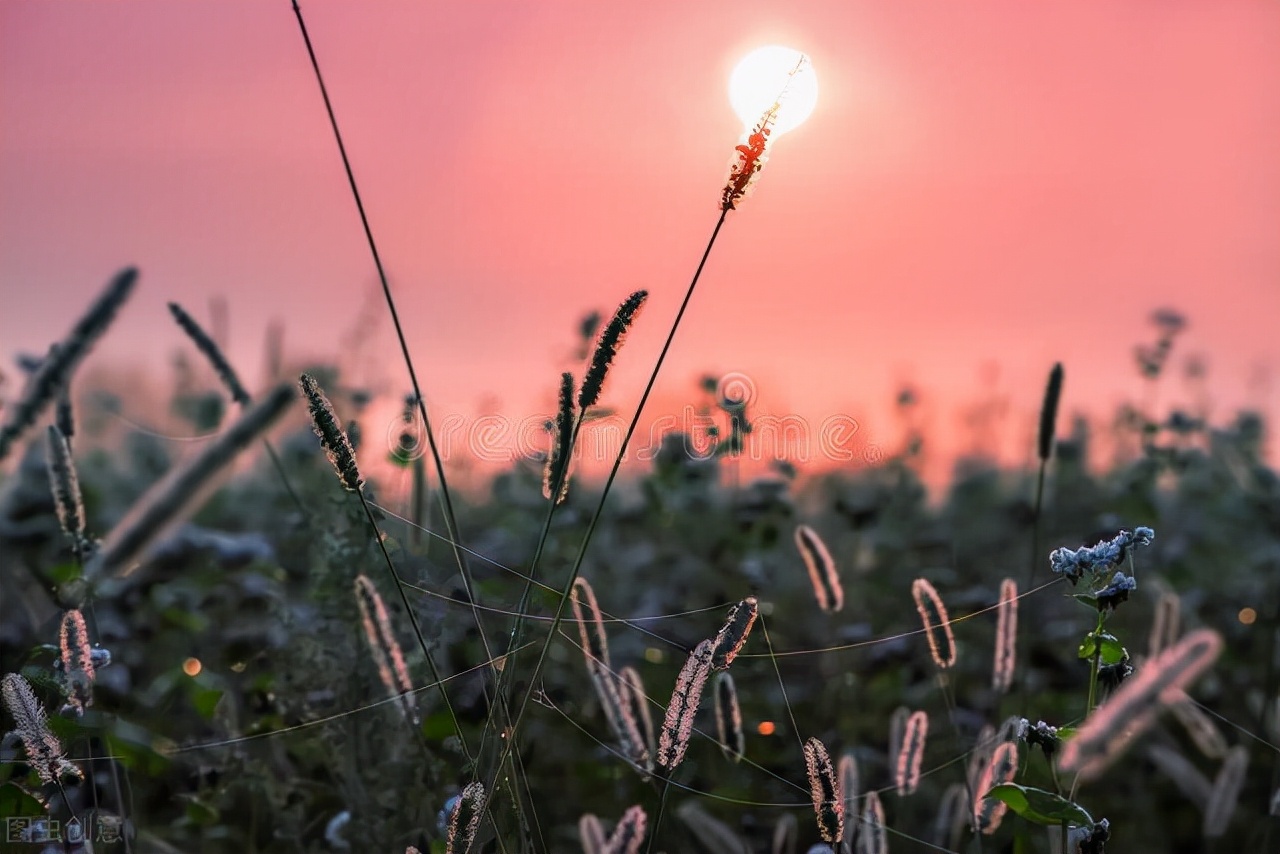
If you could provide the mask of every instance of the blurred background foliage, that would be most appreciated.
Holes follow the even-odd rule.
[[[630,622],[608,624],[613,664],[636,666],[652,699],[664,705],[687,651],[719,628],[727,606],[750,594],[760,598],[762,621],[732,669],[744,714],[748,763],[731,764],[711,738],[695,739],[671,793],[657,844],[667,852],[711,852],[716,831],[731,833],[752,851],[769,851],[777,823],[797,819],[799,851],[816,840],[799,741],[817,735],[835,754],[855,752],[866,788],[892,785],[889,720],[898,707],[928,710],[932,723],[920,790],[910,797],[884,796],[893,851],[927,851],[944,789],[963,778],[959,756],[982,727],[1014,714],[1064,725],[1082,716],[1089,668],[1075,650],[1093,619],[1059,582],[1022,599],[1015,687],[1003,698],[990,689],[995,616],[991,611],[957,623],[956,712],[950,726],[910,595],[915,577],[931,579],[955,618],[991,608],[1004,577],[1047,585],[1051,549],[1087,545],[1142,524],[1156,529],[1156,543],[1136,555],[1138,590],[1108,624],[1137,660],[1145,653],[1155,600],[1167,590],[1181,597],[1183,628],[1213,627],[1227,639],[1225,655],[1191,693],[1217,714],[1227,743],[1247,746],[1252,762],[1226,837],[1203,841],[1200,810],[1143,753],[1151,743],[1178,751],[1211,780],[1218,770],[1171,715],[1079,799],[1093,814],[1111,820],[1113,850],[1132,852],[1260,851],[1280,838],[1267,815],[1277,774],[1277,688],[1280,546],[1280,481],[1264,457],[1267,426],[1249,411],[1210,424],[1203,409],[1167,406],[1156,416],[1153,394],[1098,429],[1078,417],[1060,437],[1047,479],[1037,547],[1033,542],[1035,471],[1000,468],[981,454],[957,460],[950,483],[931,499],[919,471],[930,436],[908,431],[900,451],[873,465],[805,474],[784,461],[743,478],[734,460],[751,417],[728,401],[711,402],[721,424],[712,454],[690,455],[687,436],[669,435],[648,469],[620,485],[605,510],[582,569],[607,613]],[[361,632],[351,581],[364,572],[381,587],[417,685],[430,680],[357,501],[341,491],[309,427],[298,420],[274,439],[297,502],[259,451],[132,574],[93,591],[90,630],[115,661],[100,672],[93,706],[82,720],[55,720],[73,756],[84,757],[88,739],[119,758],[118,775],[97,759],[91,777],[104,813],[123,801],[141,850],[206,852],[443,850],[438,814],[471,772],[435,689],[421,692],[422,740],[415,737],[380,684]],[[584,812],[612,821],[637,802],[654,818],[658,790],[616,756],[569,625],[538,685],[520,741],[538,828],[549,851],[578,851],[576,822]],[[59,599],[75,572],[56,520],[39,441],[0,483],[0,670],[25,672],[53,707]],[[484,652],[436,505],[391,498],[376,480],[367,487],[400,573],[425,591],[410,598],[441,667],[467,743],[476,745],[486,717]],[[484,607],[514,608],[545,511],[539,465],[525,461],[492,477],[485,489],[458,496],[458,518]],[[135,428],[107,446],[93,436],[123,404],[103,392],[83,389],[75,451],[92,534],[103,535],[184,450],[182,444]],[[601,485],[583,480],[555,515],[539,577],[558,589],[572,565]],[[837,560],[846,606],[834,616],[819,611],[792,537],[799,522],[815,528]],[[200,433],[218,429],[233,407],[180,362],[171,412]],[[1044,833],[1009,816],[984,851],[1047,851]],[[1154,389],[1176,330],[1157,324],[1157,343],[1138,351],[1139,369]],[[25,777],[14,747],[6,745],[0,779],[6,809],[31,809],[12,785]],[[350,388],[333,396],[344,421],[359,423],[369,395]],[[502,648],[512,627],[508,615],[482,611],[489,642]],[[1043,758],[1024,759],[1024,782],[1050,787]],[[1117,452],[1104,464],[1094,448],[1099,433]],[[535,614],[553,613],[553,595],[534,595]],[[905,390],[898,402],[907,426],[916,396]],[[326,387],[342,389],[337,369],[316,372]],[[402,519],[415,513],[433,534],[423,535]],[[714,733],[707,696],[698,727]],[[402,453],[390,461],[408,474],[415,462]],[[497,850],[487,829],[475,850]]]

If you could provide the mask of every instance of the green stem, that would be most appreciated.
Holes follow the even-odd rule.
[[[1088,718],[1094,709],[1097,695],[1098,679],[1101,655],[1101,642],[1099,638],[1103,631],[1105,623],[1105,612],[1100,610],[1097,619],[1093,635],[1094,639],[1095,650],[1090,662],[1090,676],[1086,708],[1084,719]],[[1079,773],[1073,780],[1068,800],[1074,801],[1079,783]]]

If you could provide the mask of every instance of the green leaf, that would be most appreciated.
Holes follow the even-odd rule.
[[[1094,822],[1090,815],[1079,805],[1051,792],[1010,783],[994,786],[983,797],[1002,801],[1021,817],[1038,824],[1048,826],[1060,826],[1063,822],[1092,829]]]
[[[44,807],[33,795],[21,786],[14,782],[9,782],[0,787],[0,816],[18,818],[16,817],[42,816],[46,814]]]
[[[211,719],[217,704],[224,692],[220,690],[198,686],[194,686],[191,692],[191,701],[200,715],[207,720]]]
[[[1101,651],[1101,663],[1110,665],[1118,663],[1127,655],[1127,651],[1116,637],[1106,632],[1092,632],[1085,636],[1078,649],[1078,657],[1085,660],[1090,659],[1097,653]]]

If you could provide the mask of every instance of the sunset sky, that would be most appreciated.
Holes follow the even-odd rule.
[[[734,61],[759,44],[787,44],[811,54],[821,93],[810,121],[778,141],[754,195],[730,214],[660,380],[649,421],[694,399],[701,373],[741,372],[755,384],[757,412],[797,415],[815,424],[839,413],[857,419],[860,447],[893,447],[901,437],[890,403],[903,382],[920,389],[941,447],[965,448],[962,414],[984,395],[1007,399],[1010,417],[990,443],[1007,459],[1023,461],[1045,376],[1056,359],[1066,364],[1065,409],[1103,413],[1140,391],[1131,350],[1153,334],[1147,318],[1155,307],[1175,307],[1190,320],[1176,356],[1204,355],[1216,407],[1275,406],[1280,356],[1280,8],[1275,2],[879,3],[302,3],[434,417],[496,414],[517,419],[551,410],[559,371],[569,368],[578,320],[590,308],[608,312],[633,289],[648,288],[652,298],[622,354],[604,400],[629,414],[713,226],[730,152],[742,129],[726,97]],[[281,321],[290,359],[340,359],[349,379],[398,397],[409,387],[378,293],[371,260],[289,1],[0,4],[0,367],[12,377],[12,354],[43,352],[116,269],[134,263],[143,271],[139,291],[91,363],[151,367],[157,396],[167,393],[169,356],[185,344],[164,305],[175,299],[207,323],[212,300],[227,300],[231,359],[260,388],[267,325]],[[1166,399],[1184,396],[1175,374]]]

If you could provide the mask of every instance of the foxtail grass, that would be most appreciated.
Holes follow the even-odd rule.
[[[1017,772],[1019,762],[1017,742],[1002,741],[996,747],[983,770],[974,794],[972,809],[973,824],[975,831],[987,835],[993,834],[1000,825],[1008,807],[1002,800],[983,797],[992,787],[1013,781]]]
[[[626,708],[638,726],[649,758],[646,768],[650,773],[653,769],[652,760],[656,753],[656,737],[654,723],[650,710],[648,697],[640,674],[634,667],[625,666],[618,673],[620,691]]]
[[[106,537],[85,566],[85,576],[91,580],[131,574],[145,551],[166,530],[199,504],[217,476],[224,472],[242,451],[259,438],[285,413],[296,397],[290,385],[282,385],[275,388],[258,403],[246,410],[236,422],[219,434],[191,459],[177,466],[144,493]]]
[[[563,503],[568,494],[569,473],[573,452],[575,420],[574,399],[574,376],[566,371],[562,374],[551,446],[548,452],[544,470],[543,496],[548,499],[554,498],[554,504]]]
[[[648,295],[647,291],[641,290],[633,293],[619,306],[612,318],[601,333],[594,350],[578,396],[578,409],[582,413],[599,401],[611,365],[622,345],[628,331],[639,314]]]
[[[1236,809],[1245,780],[1249,759],[1248,751],[1243,745],[1237,745],[1229,750],[1214,781],[1205,810],[1203,818],[1203,836],[1210,839],[1221,837],[1225,834]]]
[[[446,854],[467,854],[473,844],[485,810],[486,794],[484,786],[476,781],[465,786],[448,816],[446,841]]]
[[[713,641],[712,664],[713,669],[724,670],[730,666],[743,647],[758,616],[759,610],[757,597],[751,596],[741,601],[730,609],[725,622]]]
[[[1227,740],[1222,732],[1206,712],[1188,696],[1184,694],[1169,704],[1170,710],[1202,755],[1211,759],[1223,759],[1228,751]]]
[[[924,630],[932,658],[936,667],[942,672],[950,668],[956,663],[956,652],[954,636],[946,608],[932,584],[926,578],[917,578],[912,585],[912,593]]]
[[[858,802],[861,792],[861,782],[858,762],[853,751],[846,750],[837,762],[837,774],[843,800],[846,829],[840,850],[844,854],[852,854],[853,842],[856,837],[859,813]]]
[[[869,790],[865,796],[859,824],[857,839],[857,854],[888,854],[887,832],[883,807],[880,797],[875,790]]]
[[[704,640],[691,652],[679,674],[660,730],[657,760],[658,765],[670,772],[677,768],[685,756],[703,691],[711,670],[713,647],[711,640]]]
[[[77,766],[66,759],[62,744],[49,728],[46,712],[36,697],[30,685],[24,677],[15,673],[8,673],[0,683],[0,695],[15,724],[14,730],[23,746],[27,763],[44,784],[60,786],[62,777],[71,776],[82,779],[83,775]]]
[[[1147,656],[1152,659],[1158,656],[1162,651],[1175,643],[1180,632],[1181,599],[1174,591],[1165,591],[1160,595],[1155,607],[1152,627],[1149,636]]]
[[[393,632],[385,603],[370,579],[362,574],[356,577],[354,584],[355,596],[360,614],[362,626],[380,679],[390,696],[398,698],[405,719],[416,728],[420,721],[412,684],[401,648]]]
[[[615,827],[604,847],[604,854],[638,854],[646,836],[647,815],[638,804],[627,809]]]
[[[842,840],[844,831],[844,801],[840,788],[840,782],[824,744],[815,737],[811,737],[802,745],[815,817],[820,836],[826,843],[837,844]]]
[[[600,854],[604,851],[607,839],[601,821],[596,815],[588,813],[581,816],[578,823],[579,840],[584,854]]]
[[[607,670],[611,668],[608,646],[608,641],[603,622],[603,616],[591,584],[584,578],[579,577],[575,582],[571,591],[571,603],[578,626],[582,648],[590,663],[603,667]]]
[[[795,530],[794,536],[796,544],[807,569],[816,599],[821,610],[830,613],[840,611],[843,606],[843,589],[840,582],[835,562],[825,544],[813,529],[806,525],[799,525]]]
[[[360,492],[364,482],[360,475],[354,451],[349,438],[339,422],[331,403],[315,379],[304,372],[300,377],[300,385],[306,399],[314,431],[319,438],[322,446],[344,489],[351,492]]]
[[[88,633],[84,618],[79,609],[72,609],[65,612],[60,624],[59,638],[60,664],[68,695],[68,706],[78,715],[82,715],[86,707],[92,704],[92,689],[96,674],[93,652],[88,637]]]
[[[78,560],[82,559],[88,545],[85,534],[86,518],[78,477],[67,438],[57,425],[49,425],[46,435],[46,463],[57,516],[61,530],[71,542],[73,552]]]
[[[9,416],[0,426],[0,462],[7,457],[14,444],[67,389],[73,373],[108,327],[133,290],[138,274],[135,268],[129,267],[117,274],[64,339],[52,348],[30,379],[22,396],[11,406],[6,408]]]
[[[726,758],[735,763],[740,761],[745,753],[745,742],[742,716],[735,684],[731,674],[726,671],[716,673],[716,680],[714,690],[714,700],[717,740]]]
[[[999,604],[997,610],[997,626],[994,652],[992,686],[993,690],[1000,694],[1007,693],[1012,684],[1016,665],[1016,651],[1018,608],[1017,582],[1010,578],[1005,578],[1001,583]]]
[[[907,721],[901,745],[897,754],[895,768],[895,781],[899,796],[912,795],[918,787],[921,773],[921,767],[928,731],[928,715],[922,710],[917,710],[910,715]]]
[[[218,377],[235,403],[244,406],[250,404],[250,396],[239,377],[215,340],[177,303],[169,302],[168,307],[174,319],[213,368]]]

